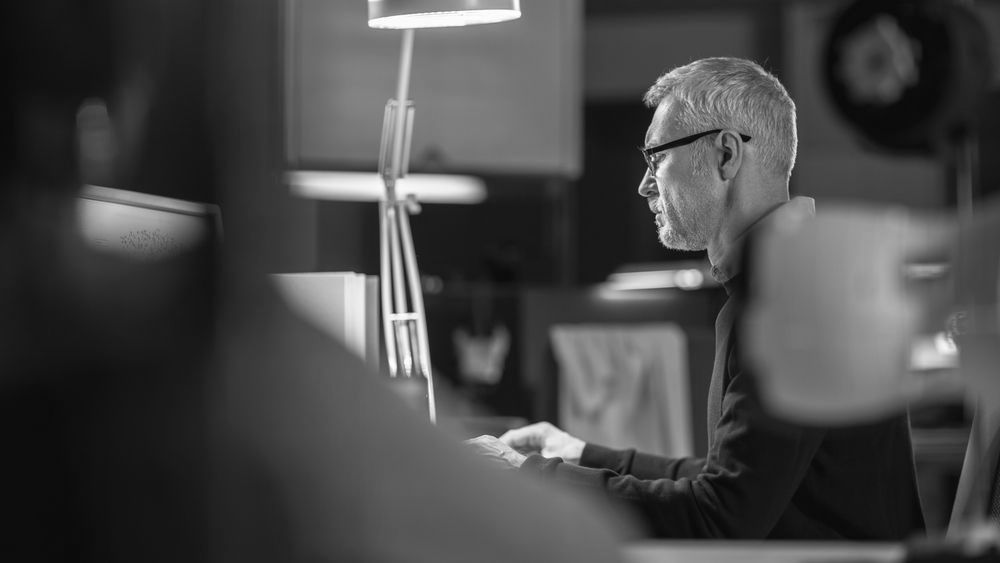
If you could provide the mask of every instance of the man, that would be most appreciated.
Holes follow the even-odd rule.
[[[729,58],[711,58],[694,62],[661,75],[643,99],[655,111],[642,149],[648,168],[638,189],[655,215],[660,240],[667,248],[707,251],[714,277],[724,285],[729,296],[716,321],[716,351],[708,404],[709,444],[707,459],[671,459],[625,450],[614,450],[580,440],[545,422],[508,432],[498,440],[486,436],[473,441],[483,451],[525,471],[604,491],[638,510],[655,536],[698,538],[862,539],[899,540],[924,527],[917,493],[906,417],[848,429],[804,428],[785,426],[766,416],[755,391],[754,380],[741,363],[736,328],[744,296],[740,274],[744,241],[755,223],[791,215],[812,215],[813,201],[804,197],[789,200],[788,183],[796,152],[795,106],[780,82],[752,61]]]

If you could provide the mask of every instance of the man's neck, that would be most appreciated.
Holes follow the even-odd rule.
[[[776,207],[789,201],[787,185],[758,185],[755,189],[735,189],[733,193],[746,195],[738,198],[725,210],[719,230],[716,235],[709,243],[707,251],[710,262],[714,266],[718,265],[721,260],[730,253],[732,249],[751,226]]]

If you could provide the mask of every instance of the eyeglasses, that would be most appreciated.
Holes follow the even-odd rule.
[[[653,155],[670,149],[689,144],[705,136],[722,132],[722,129],[711,130],[691,135],[650,148],[641,147],[637,147],[642,154],[647,164],[650,173],[655,175],[656,164],[653,160]],[[751,140],[751,136],[743,134],[739,134],[744,143]]]

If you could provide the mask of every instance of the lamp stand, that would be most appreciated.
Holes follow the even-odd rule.
[[[419,206],[412,194],[400,201],[396,188],[396,181],[407,173],[412,131],[413,104],[407,99],[413,47],[414,29],[404,29],[403,34],[396,97],[387,102],[384,115],[379,164],[379,172],[385,187],[384,199],[380,203],[380,287],[383,329],[390,377],[421,378],[426,379],[426,395],[428,415],[431,422],[436,424],[436,408],[425,313],[420,279],[409,221],[410,213],[419,213]]]

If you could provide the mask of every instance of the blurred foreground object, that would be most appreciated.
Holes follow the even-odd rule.
[[[251,316],[236,302],[220,318],[219,375],[215,406],[218,466],[218,513],[227,560],[282,561],[294,556],[317,561],[616,561],[616,533],[624,527],[600,516],[610,512],[513,474],[494,470],[423,420],[385,387],[386,380],[373,378],[358,359],[289,312],[274,296],[261,293]]]
[[[0,142],[0,232],[0,439],[5,447],[0,479],[4,533],[0,548],[1,561],[236,561],[604,561],[617,559],[613,524],[597,518],[600,512],[537,485],[495,473],[410,412],[344,348],[289,312],[265,277],[279,257],[294,250],[286,196],[280,190],[279,104],[275,103],[278,2],[110,0],[45,0],[0,4],[2,53],[19,57],[9,67],[12,87],[0,91]],[[80,222],[79,188],[88,172],[142,193],[174,196],[173,209],[187,208],[179,200],[217,201],[228,219],[225,246],[217,247],[212,236],[155,237],[155,261],[101,247]],[[106,98],[107,146],[121,149],[102,166],[84,166],[77,159],[106,160],[92,142],[75,151],[81,108],[100,108],[93,96]],[[134,225],[153,233],[159,213],[133,207]],[[83,207],[104,204],[90,197]]]
[[[752,303],[743,327],[749,359],[755,364],[767,402],[777,413],[803,422],[837,424],[876,418],[902,410],[910,402],[937,401],[952,395],[964,384],[970,397],[1000,403],[1000,334],[998,330],[998,271],[1000,259],[1000,199],[981,208],[973,221],[960,225],[950,214],[920,215],[898,208],[828,207],[812,221],[766,225],[753,245]],[[915,366],[913,352],[922,335],[945,333],[958,345],[959,373],[944,366]]]
[[[914,347],[919,335],[944,331],[947,308],[951,305],[947,283],[954,264],[950,243],[956,232],[945,216],[918,215],[901,209],[845,207],[827,207],[812,220],[765,224],[754,242],[752,253],[751,301],[743,328],[749,362],[754,363],[766,404],[778,414],[802,422],[820,424],[843,424],[879,418],[902,410],[911,401],[936,397],[943,389],[954,388],[953,378],[937,369],[921,370],[929,375],[918,377],[911,374]],[[991,275],[996,278],[996,260]]]
[[[802,423],[847,426],[907,411],[908,406],[948,402],[965,394],[975,413],[948,531],[948,542],[911,546],[911,561],[980,556],[1000,550],[1000,488],[997,480],[1000,437],[1000,285],[1000,199],[980,205],[972,219],[960,222],[953,214],[919,215],[902,209],[852,206],[826,208],[810,221],[764,225],[752,248],[751,300],[742,331],[765,405],[777,415]],[[958,361],[938,361],[956,355]]]

